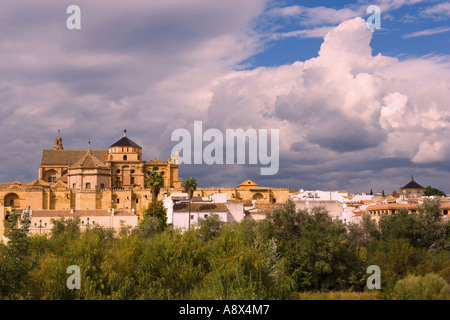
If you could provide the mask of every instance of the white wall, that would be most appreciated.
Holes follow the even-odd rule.
[[[189,212],[173,212],[173,227],[176,229],[180,229],[184,231],[188,229],[189,221]],[[192,217],[190,222],[192,227],[199,223],[198,222],[199,220],[205,218],[205,216],[211,215],[211,213],[205,212],[191,212]],[[222,222],[228,222],[228,216],[227,212],[214,212],[214,214],[218,214]]]

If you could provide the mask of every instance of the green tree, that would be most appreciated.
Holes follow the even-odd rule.
[[[421,247],[436,251],[440,250],[446,247],[447,241],[447,225],[445,221],[443,221],[441,214],[441,208],[440,199],[424,199],[423,203],[418,206],[419,213],[417,218],[418,222],[416,231],[418,240],[417,245]]]
[[[191,204],[194,191],[197,189],[197,182],[193,177],[189,177],[185,179],[183,183],[183,187],[188,194],[188,198],[189,202],[188,207],[189,207],[188,212],[189,210],[188,225],[188,229],[190,229],[190,225],[191,209]]]
[[[157,219],[157,232],[161,232],[165,230],[167,226],[167,211],[162,201],[157,201],[156,205],[149,205],[147,209],[144,212],[144,220],[149,217],[153,217]]]
[[[424,191],[424,196],[436,196],[440,197],[445,196],[447,195],[442,191],[436,188],[430,187],[432,186],[427,186]]]
[[[360,222],[347,225],[347,240],[354,246],[358,248],[363,247],[367,247],[371,239],[377,239],[381,236],[376,223],[368,214],[364,214]]]
[[[33,257],[31,249],[31,241],[28,235],[30,224],[30,217],[26,210],[19,221],[17,211],[13,210],[9,215],[5,225],[5,229],[4,234],[8,241],[6,245],[0,243],[0,295],[4,297],[14,299],[28,296],[27,287],[27,278],[34,265]]]
[[[147,186],[151,189],[152,197],[152,202],[156,212],[156,208],[157,198],[160,192],[161,187],[163,186],[164,180],[162,173],[160,173],[156,171],[153,171],[147,174],[146,182]]]
[[[381,238],[386,241],[396,239],[407,239],[411,244],[416,245],[418,241],[417,229],[418,227],[418,221],[417,214],[409,214],[407,208],[401,208],[396,214],[392,215],[385,215],[380,217],[379,224],[380,229],[381,233]]]
[[[200,219],[198,223],[198,227],[196,230],[202,239],[207,241],[212,239],[220,234],[220,231],[224,223],[217,214],[211,214],[206,217],[207,218],[201,219]]]

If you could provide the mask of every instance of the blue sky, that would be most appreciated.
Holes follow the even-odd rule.
[[[42,150],[52,148],[56,132],[60,129],[65,149],[86,149],[89,139],[93,149],[105,149],[121,137],[126,127],[129,138],[143,147],[144,159],[168,159],[175,144],[171,139],[172,132],[180,128],[192,131],[194,121],[202,121],[204,128],[229,129],[278,129],[280,133],[280,169],[274,176],[260,176],[260,165],[180,165],[180,177],[195,176],[201,186],[236,186],[248,178],[264,186],[363,192],[384,190],[388,193],[409,182],[411,174],[424,186],[430,185],[450,192],[450,61],[450,2],[430,0],[330,1],[216,0],[131,0],[124,2],[77,0],[13,1],[0,2],[0,134],[4,151],[0,156],[0,182],[33,181],[37,176]],[[379,5],[381,9],[381,30],[370,31],[365,23],[368,5]],[[81,30],[68,30],[66,8],[74,3],[81,8]]]
[[[449,12],[450,4],[446,1],[411,1],[410,5],[407,0],[405,5],[400,6],[401,0],[396,6],[395,1],[312,1],[290,1],[276,1],[266,10],[266,14],[259,19],[257,26],[263,30],[269,32],[275,28],[278,33],[302,30],[312,30],[322,27],[336,26],[336,24],[321,21],[308,25],[308,16],[302,14],[279,18],[271,16],[270,12],[277,8],[295,7],[332,9],[338,12],[346,9],[354,11],[366,20],[371,14],[362,11],[373,3],[387,9],[381,11],[382,28],[376,31],[372,40],[373,54],[380,53],[402,59],[413,56],[418,57],[430,54],[439,55],[448,55],[450,48],[450,33]],[[268,42],[263,52],[257,54],[248,60],[249,68],[256,66],[276,66],[293,63],[298,60],[306,60],[316,56],[324,37],[317,36],[313,38],[298,36]],[[270,28],[264,23],[270,21]],[[425,31],[425,35],[416,34]]]

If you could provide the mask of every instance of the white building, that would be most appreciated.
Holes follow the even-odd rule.
[[[132,228],[136,227],[138,224],[138,216],[132,211],[112,209],[106,210],[29,210],[31,221],[29,233],[32,234],[43,234],[45,233],[50,234],[53,227],[53,220],[74,218],[77,217],[80,219],[80,226],[81,230],[95,226],[100,226],[106,228],[112,228],[117,231],[123,226],[128,226]]]
[[[300,191],[291,195],[291,199],[299,201],[303,200],[306,201],[335,201],[344,202],[348,196],[348,192],[344,191],[326,191],[318,190],[310,191],[301,189]]]

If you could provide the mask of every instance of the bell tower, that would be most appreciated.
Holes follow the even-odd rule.
[[[53,150],[64,150],[62,142],[62,139],[60,135],[60,130],[58,130],[57,137],[56,136],[54,145]]]

